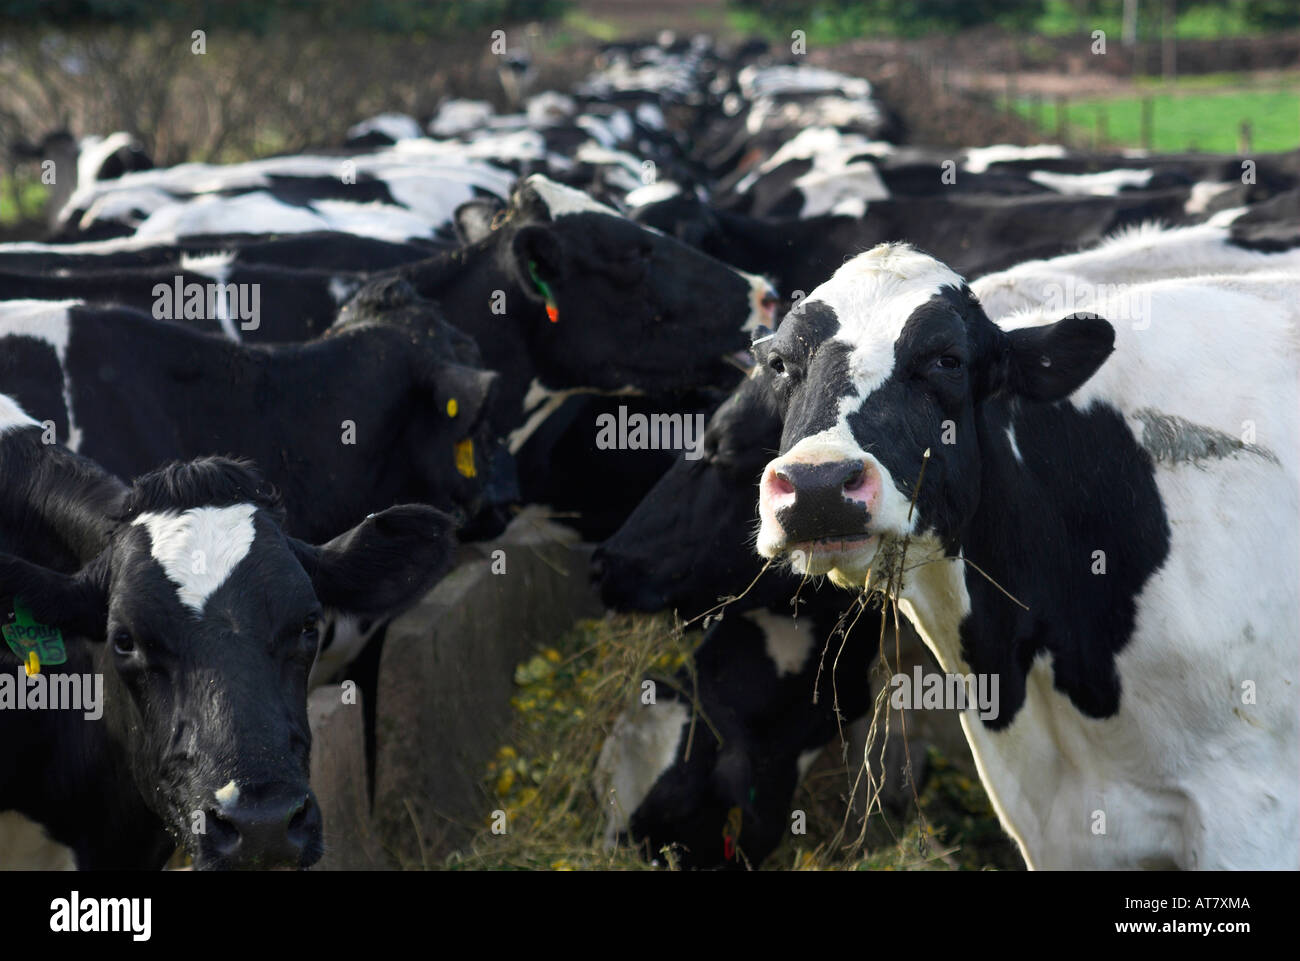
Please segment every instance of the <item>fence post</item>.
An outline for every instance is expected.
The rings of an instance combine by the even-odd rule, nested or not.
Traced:
[[[1238,152],[1242,155],[1249,155],[1252,151],[1252,123],[1248,120],[1241,120],[1239,129]]]
[[[1056,127],[1055,136],[1058,143],[1065,144],[1067,139],[1067,124],[1066,117],[1067,99],[1064,94],[1058,94],[1056,100]]]

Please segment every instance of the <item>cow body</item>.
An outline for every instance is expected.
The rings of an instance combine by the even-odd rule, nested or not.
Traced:
[[[619,718],[602,748],[596,769],[595,788],[607,808],[606,841],[631,841],[655,859],[666,845],[680,865],[691,868],[757,868],[790,829],[790,804],[795,790],[820,750],[869,710],[872,699],[867,674],[880,634],[879,614],[866,615],[847,638],[835,628],[852,599],[828,590],[810,596],[796,619],[785,604],[782,610],[730,614],[711,628],[692,656],[693,668],[680,670],[670,681],[656,681],[654,702],[639,700]]]
[[[485,422],[494,376],[464,364],[477,361],[473,345],[426,309],[418,326],[361,327],[304,345],[246,346],[121,308],[89,308],[74,302],[17,301],[0,304],[0,340],[5,346],[0,385],[39,420],[53,422],[57,438],[122,477],[136,476],[158,463],[213,454],[235,454],[258,459],[287,501],[290,532],[324,540],[393,502],[420,501],[477,515],[485,491],[506,468]]]
[[[997,719],[961,718],[979,770],[999,816],[1032,867],[1295,867],[1300,849],[1295,661],[1300,514],[1296,449],[1298,284],[1293,275],[1191,278],[1136,287],[1145,312],[1134,318],[1131,299],[1101,299],[1093,309],[1115,322],[1077,314],[1060,321],[1040,309],[994,326],[956,273],[907,247],[889,245],[857,257],[808,298],[758,350],[785,422],[780,455],[763,474],[758,549],[770,557],[794,553],[795,566],[856,590],[899,576],[898,603],[947,672],[999,675],[1002,701]]]

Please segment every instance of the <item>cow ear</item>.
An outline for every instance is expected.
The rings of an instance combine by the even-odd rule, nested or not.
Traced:
[[[565,272],[565,257],[562,245],[558,237],[550,227],[528,224],[517,231],[511,241],[511,248],[515,272],[523,289],[531,298],[555,306],[550,286],[562,280]]]
[[[458,206],[454,215],[455,230],[462,246],[476,243],[491,234],[493,221],[502,207],[499,202],[484,198],[469,201]]]
[[[1069,396],[1096,372],[1114,349],[1114,329],[1108,321],[1094,314],[1076,312],[1052,324],[1006,331],[1009,352],[1006,358],[1005,387],[1012,393],[1032,400],[1052,402]]]
[[[456,364],[441,364],[434,369],[434,397],[440,411],[457,422],[471,425],[477,423],[483,414],[489,410],[495,397],[500,375],[495,372]]]
[[[18,599],[36,621],[101,643],[106,636],[108,565],[106,557],[101,557],[75,574],[64,574],[7,554],[0,554],[0,597]]]
[[[318,600],[324,607],[347,614],[372,617],[399,612],[419,600],[450,569],[457,545],[451,516],[424,505],[403,505],[369,516],[362,524],[319,547],[289,538],[291,546],[311,580]]]

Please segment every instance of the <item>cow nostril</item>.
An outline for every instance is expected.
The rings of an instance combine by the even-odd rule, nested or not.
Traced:
[[[861,469],[844,483],[843,487],[846,492],[855,492],[861,490],[866,486],[867,480],[867,473],[865,469]]]
[[[793,483],[787,475],[779,471],[772,473],[769,481],[769,485],[773,494],[777,496],[787,496],[795,493],[795,488]]]
[[[239,846],[242,837],[236,824],[221,815],[215,808],[207,812],[205,830],[209,841],[215,849],[224,855],[232,854]]]
[[[311,826],[308,822],[313,809],[313,801],[311,795],[305,795],[290,812],[287,822],[288,835],[300,848],[305,841],[300,839],[302,834],[310,831]]]

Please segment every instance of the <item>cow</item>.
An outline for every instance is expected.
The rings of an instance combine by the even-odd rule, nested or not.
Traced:
[[[520,482],[525,502],[545,497],[548,477],[592,477],[589,466],[608,463],[624,452],[596,449],[596,424],[583,417],[571,422],[574,449],[583,460],[558,463],[551,457],[561,432],[540,430],[574,394],[642,395],[661,410],[688,413],[699,407],[680,393],[729,385],[737,379],[736,356],[754,327],[773,316],[775,295],[767,281],[740,272],[634,223],[580,193],[537,176],[522,181],[511,203],[494,223],[475,216],[469,245],[457,251],[397,269],[374,283],[400,277],[423,297],[438,302],[455,324],[478,343],[485,366],[503,375],[493,428],[507,437],[510,450],[524,461],[546,464],[545,472],[521,471]],[[359,324],[384,325],[386,312],[364,288],[340,312],[337,330]],[[606,536],[636,503],[636,489],[604,508],[605,522],[587,536]],[[630,458],[647,463],[638,451]]]
[[[72,244],[14,243],[0,245],[0,271],[27,274],[90,272],[169,266],[185,266],[187,260],[222,255],[232,264],[268,266],[288,269],[363,273],[384,270],[424,258],[453,244],[417,243],[395,243],[338,232],[322,231],[282,235],[232,234],[198,235],[169,242],[148,238],[128,238]]]
[[[319,547],[287,535],[281,503],[255,467],[248,462],[214,458],[173,464],[142,475],[129,488],[84,457],[45,441],[43,427],[10,398],[0,396],[0,463],[9,482],[0,496],[0,592],[6,611],[5,637],[29,667],[5,650],[1,716],[0,807],[42,825],[52,840],[70,848],[80,869],[160,869],[180,844],[200,869],[308,867],[322,855],[322,820],[308,781],[311,737],[306,710],[307,680],[326,608],[361,616],[401,608],[418,599],[448,567],[455,544],[450,517],[426,506],[391,507]]]
[[[13,149],[14,158],[46,161],[53,164],[53,189],[47,205],[49,225],[56,229],[60,210],[77,189],[101,181],[114,180],[128,173],[152,169],[153,162],[140,142],[128,133],[119,131],[106,137],[94,135],[76,139],[66,128],[49,132],[38,144],[19,143]]]
[[[59,240],[95,239],[124,234],[165,239],[213,233],[285,233],[338,230],[399,243],[415,239],[429,240],[448,230],[457,205],[481,196],[506,197],[515,175],[483,157],[481,149],[420,139],[405,141],[385,151],[335,157],[324,153],[277,157],[228,165],[189,164],[125,175],[117,180],[80,186],[61,209]]]
[[[616,532],[596,549],[591,568],[605,605],[614,609],[652,612],[669,609],[691,619],[713,608],[722,597],[741,595],[728,610],[744,611],[769,605],[786,607],[799,582],[780,568],[765,573],[750,544],[757,515],[757,484],[767,460],[780,444],[781,422],[766,401],[766,386],[749,376],[713,414],[705,431],[700,458],[674,462]]]
[[[737,268],[768,277],[785,296],[794,300],[794,291],[811,291],[847,259],[880,243],[901,239],[927,251],[967,275],[977,276],[1033,259],[1054,256],[1094,244],[1120,228],[1150,221],[1183,223],[1187,190],[1123,193],[1113,197],[1071,197],[1049,193],[1003,197],[961,193],[872,202],[863,216],[828,215],[802,220],[791,218],[755,218],[713,208],[691,195],[681,194],[632,212],[635,220],[670,234]]]
[[[243,345],[128,309],[88,307],[76,301],[0,301],[0,388],[43,422],[50,422],[53,436],[121,477],[135,476],[162,462],[214,454],[235,454],[256,460],[285,499],[288,531],[297,536],[324,541],[390,504],[409,501],[429,503],[470,519],[514,498],[513,465],[489,425],[498,375],[478,368],[476,347],[425,303],[414,309],[411,292],[394,291],[388,324],[337,331],[308,344]]]
[[[791,829],[791,800],[800,781],[822,749],[870,709],[872,698],[867,669],[878,648],[880,615],[866,616],[846,635],[835,630],[852,599],[830,590],[812,592],[809,606],[798,615],[760,611],[728,615],[712,626],[692,656],[693,664],[667,679],[646,678],[636,688],[637,701],[617,719],[604,743],[595,769],[594,788],[606,810],[605,843],[632,843],[654,860],[666,846],[678,866],[694,869],[741,869],[758,867]]]
[[[1090,249],[1045,260],[1026,261],[1004,271],[980,277],[970,285],[986,314],[994,320],[1018,310],[1050,305],[1051,301],[1068,302],[1073,310],[1091,309],[1091,300],[1135,284],[1164,279],[1223,273],[1235,275],[1264,272],[1300,272],[1300,251],[1263,249],[1241,244],[1232,226],[1212,222],[1170,229],[1150,222],[1121,229]]]
[[[849,261],[755,345],[756,357],[784,423],[780,449],[762,473],[757,551],[849,590],[883,592],[911,620],[945,672],[999,678],[1000,706],[993,720],[962,715],[962,725],[994,808],[1031,868],[1224,868],[1297,866],[1300,832],[1295,626],[1300,620],[1300,455],[1296,447],[1299,280],[1291,273],[1161,280],[1096,302],[1093,313],[1053,314],[1040,307],[994,324],[959,273],[906,244],[877,247]]]
[[[11,300],[83,301],[88,304],[127,307],[162,318],[178,320],[208,332],[251,343],[286,343],[318,337],[331,327],[342,304],[365,283],[362,273],[288,269],[256,264],[246,265],[235,262],[233,254],[222,253],[206,256],[181,256],[179,265],[80,271],[66,274],[51,271],[35,274],[0,272],[0,287]],[[208,285],[216,285],[218,310],[208,311]],[[197,289],[202,307],[187,312],[184,308]],[[237,307],[230,303],[231,294],[240,302]]]

